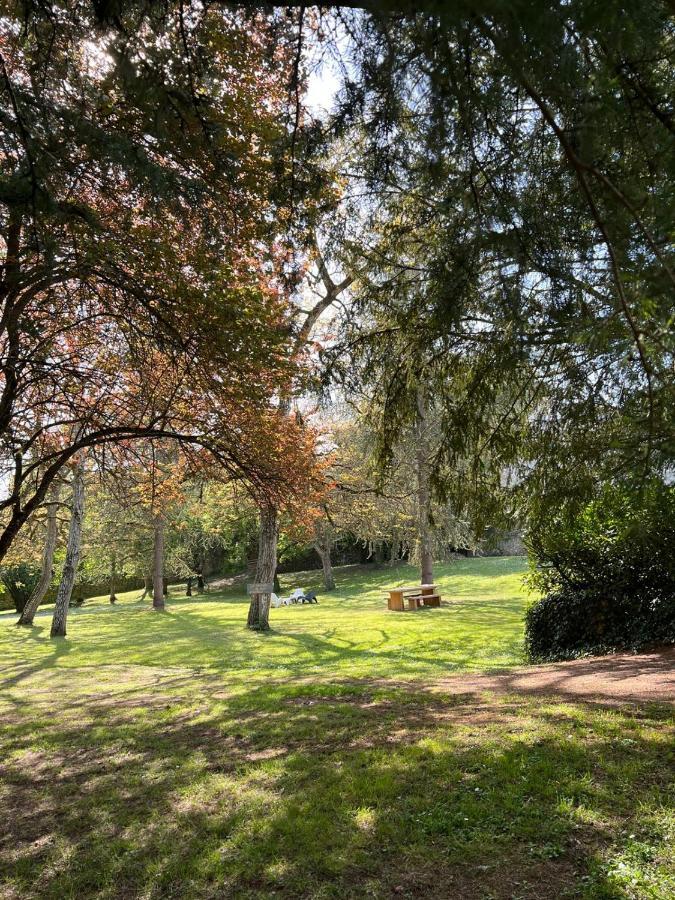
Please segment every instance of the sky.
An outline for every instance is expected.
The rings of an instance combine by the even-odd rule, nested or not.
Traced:
[[[339,78],[329,60],[325,60],[310,72],[305,99],[306,105],[312,114],[318,118],[323,118],[332,108],[336,94],[339,88]]]

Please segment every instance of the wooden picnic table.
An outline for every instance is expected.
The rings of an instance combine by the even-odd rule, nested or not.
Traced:
[[[405,600],[408,599],[408,608],[411,610],[416,610],[422,605],[433,607],[440,607],[440,595],[436,593],[436,585],[432,584],[422,584],[418,585],[406,586],[389,589],[388,606],[389,610],[403,611],[405,608]]]

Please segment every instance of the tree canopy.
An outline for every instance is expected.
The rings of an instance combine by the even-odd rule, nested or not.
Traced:
[[[3,170],[0,199],[4,242],[0,437],[7,494],[0,557],[41,502],[59,469],[82,450],[145,439],[181,441],[192,462],[245,481],[262,509],[294,508],[317,499],[312,430],[291,409],[302,388],[312,314],[299,326],[303,281],[310,270],[339,272],[318,313],[339,302],[335,331],[321,350],[325,386],[359,399],[382,466],[391,466],[428,408],[435,431],[428,476],[436,504],[471,511],[474,533],[513,496],[524,498],[534,516],[564,496],[584,504],[601,482],[623,481],[636,490],[671,471],[674,450],[673,305],[674,46],[672,4],[655,0],[640,5],[592,0],[465,0],[459,3],[361,2],[310,8],[301,4],[78,2],[12,3],[2,21]],[[340,80],[331,113],[316,119],[305,101],[309,60],[325,54]],[[308,250],[309,229],[321,252]]]
[[[60,467],[82,449],[141,438],[171,437],[209,450],[225,472],[248,481],[258,492],[289,491],[302,463],[286,467],[284,454],[306,449],[309,438],[295,420],[276,414],[273,399],[287,390],[298,369],[288,347],[289,301],[296,275],[289,244],[291,208],[299,224],[312,205],[300,203],[301,170],[294,164],[293,196],[288,168],[287,94],[276,69],[287,65],[290,46],[284,24],[262,16],[246,17],[220,7],[130,10],[115,17],[115,28],[99,29],[96,10],[82,2],[28,8],[20,3],[10,4],[2,20],[0,230],[2,234],[0,438],[2,472],[13,486],[0,506],[8,518],[0,542],[0,557],[43,498]]]

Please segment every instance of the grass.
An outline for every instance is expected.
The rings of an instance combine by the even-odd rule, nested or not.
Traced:
[[[383,587],[415,580],[413,570],[338,570],[338,590],[328,599],[320,593],[320,605],[273,609],[271,635],[250,634],[243,627],[247,600],[233,590],[190,600],[173,595],[167,614],[155,614],[127,594],[114,609],[93,601],[72,613],[66,640],[48,640],[49,615],[39,616],[32,631],[15,629],[12,617],[0,617],[3,680],[1,697],[0,898],[360,898],[369,897],[508,898],[670,898],[675,895],[672,797],[673,729],[671,709],[655,705],[614,707],[516,695],[457,694],[436,681],[449,674],[522,664],[522,618],[528,599],[522,587],[523,561],[498,558],[460,562],[436,570],[446,607],[414,613],[390,613],[384,608]],[[319,588],[314,575],[301,586]],[[285,576],[285,587],[295,586],[297,577]]]
[[[136,603],[140,591],[121,595],[119,603],[111,609],[105,597],[88,601],[83,608],[69,611],[68,640],[54,644],[48,638],[51,610],[36,618],[36,629],[15,634],[15,629],[3,629],[0,642],[3,658],[40,666],[76,666],[114,663],[174,666],[213,670],[226,674],[229,683],[249,685],[252,679],[423,676],[441,675],[457,669],[479,669],[522,662],[522,618],[527,599],[522,588],[523,559],[498,558],[483,560],[470,560],[439,568],[437,578],[443,596],[453,603],[442,611],[424,610],[418,615],[388,613],[384,599],[385,586],[414,583],[417,575],[411,567],[370,571],[348,566],[338,572],[338,589],[330,595],[322,594],[318,573],[305,573],[301,587],[314,588],[320,596],[320,605],[284,607],[271,611],[272,633],[263,636],[244,630],[246,600],[241,587],[213,595],[179,599],[178,589],[172,588],[166,616],[149,615],[147,603]],[[282,576],[284,591],[298,585],[298,576]],[[13,623],[15,615],[5,614],[0,621]]]

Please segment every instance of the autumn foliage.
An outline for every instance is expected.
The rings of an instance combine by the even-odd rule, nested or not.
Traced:
[[[244,479],[252,492],[282,505],[310,474],[313,438],[296,421],[277,412],[278,398],[288,393],[298,370],[289,348],[289,304],[295,277],[287,239],[291,205],[301,219],[296,171],[293,198],[288,195],[288,95],[276,72],[291,51],[284,24],[262,16],[247,17],[219,8],[129,11],[110,29],[101,28],[87,3],[60,3],[58,17],[24,21],[22,3],[11,4],[0,24],[0,90],[4,112],[0,146],[3,173],[0,183],[0,468],[10,490],[0,505],[5,529],[0,536],[0,559],[31,514],[38,509],[58,472],[78,451],[142,439],[174,439],[196,460],[204,450],[222,477]]]

